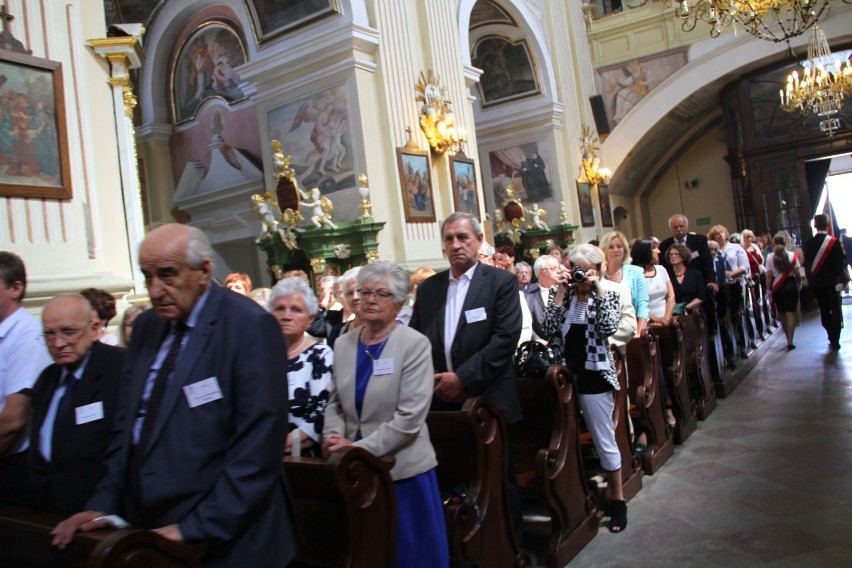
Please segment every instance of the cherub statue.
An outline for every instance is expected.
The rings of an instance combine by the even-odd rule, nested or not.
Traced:
[[[496,208],[494,212],[493,218],[493,222],[494,232],[499,234],[506,231],[506,222],[505,222],[502,210],[500,208]]]
[[[540,218],[545,215],[546,215],[546,211],[540,208],[537,203],[534,203],[531,209],[526,209],[527,212],[531,214],[532,218],[532,225],[539,229],[545,230],[549,229],[548,225]]]
[[[285,233],[278,227],[279,222],[276,218],[274,205],[271,201],[271,193],[267,192],[264,195],[256,194],[251,195],[252,205],[252,209],[257,212],[261,222],[261,230],[255,242],[259,243],[272,236],[273,232],[277,232],[285,240]]]
[[[312,213],[311,220],[316,228],[322,228],[323,224],[333,229],[337,229],[331,218],[331,213],[333,209],[333,205],[331,201],[328,197],[322,197],[319,188],[314,187],[309,194],[300,189],[299,190],[303,200],[299,206],[312,207]]]

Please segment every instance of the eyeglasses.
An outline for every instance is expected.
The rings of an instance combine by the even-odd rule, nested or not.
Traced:
[[[46,343],[53,343],[57,338],[68,343],[72,343],[76,341],[85,328],[85,327],[81,328],[65,328],[54,332],[52,331],[44,332],[42,336]]]
[[[389,292],[385,291],[373,291],[366,289],[358,289],[357,291],[360,297],[364,299],[368,299],[371,297],[375,297],[376,301],[384,303],[388,301],[393,298],[393,294]]]

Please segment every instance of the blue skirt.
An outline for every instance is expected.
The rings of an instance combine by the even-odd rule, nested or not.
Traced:
[[[396,541],[397,567],[402,568],[432,568],[447,567],[449,563],[449,553],[443,508],[434,468],[422,474],[406,479],[394,482],[397,499],[397,536]]]

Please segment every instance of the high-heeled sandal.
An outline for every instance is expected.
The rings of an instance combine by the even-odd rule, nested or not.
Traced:
[[[626,501],[622,500],[613,500],[611,503],[611,516],[609,526],[609,531],[613,533],[619,533],[624,531],[627,526],[627,510]]]
[[[673,413],[672,407],[666,407],[665,418],[668,425],[673,428],[677,425],[677,420]]]

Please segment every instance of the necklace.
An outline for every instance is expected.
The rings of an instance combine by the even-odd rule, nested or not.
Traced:
[[[368,356],[371,361],[375,362],[377,356],[378,358],[388,340],[391,333],[396,326],[392,325],[381,337],[383,337],[380,343],[375,343],[368,345],[364,343],[364,328],[359,333],[359,342],[363,345],[365,354]],[[375,341],[379,338],[377,337],[372,339]]]
[[[613,280],[617,277],[622,273],[622,268],[620,268],[614,273],[610,274],[608,270],[607,271],[606,270],[604,275],[607,280]]]
[[[296,355],[300,353],[304,345],[308,339],[305,335],[302,339],[293,349],[288,350],[287,355],[287,359],[292,359],[294,355]]]

